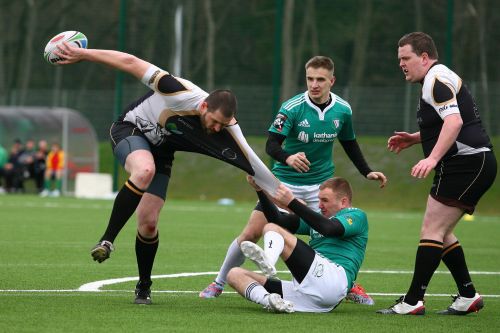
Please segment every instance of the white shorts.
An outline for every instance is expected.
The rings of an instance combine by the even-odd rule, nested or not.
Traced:
[[[348,289],[347,290],[348,283],[344,268],[317,254],[316,255],[306,276],[300,284],[294,279],[291,281],[281,281],[283,294],[283,299],[293,302],[295,311],[300,312],[330,312],[347,295]]]
[[[318,199],[319,192],[319,188],[320,184],[312,185],[303,185],[301,186],[282,183],[290,189],[296,198],[304,201],[309,208],[317,212],[319,211],[319,197]]]

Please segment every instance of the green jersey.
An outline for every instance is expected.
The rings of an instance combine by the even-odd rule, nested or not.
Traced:
[[[355,140],[355,135],[352,124],[352,111],[349,104],[335,94],[330,93],[332,101],[323,111],[311,102],[307,91],[294,97],[283,103],[269,131],[286,136],[283,148],[288,154],[295,154],[299,152],[304,152],[311,163],[309,172],[300,173],[286,164],[279,162],[275,163],[272,170],[275,176],[283,182],[294,185],[312,185],[319,184],[334,175],[333,152],[333,144],[336,138],[343,140]]]
[[[4,166],[8,161],[8,155],[7,150],[0,145],[0,167],[3,168]]]
[[[301,219],[299,228],[296,233],[306,235],[310,235],[309,245],[319,254],[333,262],[343,267],[347,275],[349,290],[352,286],[352,282],[356,280],[357,274],[363,262],[368,239],[368,223],[366,213],[357,208],[346,208],[339,211],[336,215],[330,218],[335,218],[341,222],[345,229],[343,237],[325,237],[313,229]]]

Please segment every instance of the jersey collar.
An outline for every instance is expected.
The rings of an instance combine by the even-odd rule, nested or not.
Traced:
[[[324,115],[335,105],[336,101],[336,96],[334,93],[330,92],[331,103],[326,107],[323,111],[312,102],[309,96],[307,91],[305,92],[304,93],[304,97],[307,104],[313,109],[317,112],[320,120],[324,120]]]

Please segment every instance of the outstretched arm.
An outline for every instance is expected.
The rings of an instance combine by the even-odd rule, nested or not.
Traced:
[[[295,233],[298,229],[300,225],[300,220],[298,216],[294,214],[283,213],[279,211],[275,205],[271,201],[265,193],[255,182],[254,177],[247,175],[247,180],[252,187],[256,190],[262,210],[267,220],[268,221],[276,224],[288,230],[292,233]]]
[[[80,48],[72,46],[67,43],[64,43],[57,48],[60,50],[53,52],[63,60],[57,63],[63,65],[72,64],[81,61],[86,61],[100,63],[130,74],[141,80],[147,70],[151,65],[150,63],[139,58],[133,55],[118,51],[113,50],[91,49]]]
[[[295,198],[290,190],[284,185],[282,183],[276,192],[274,198],[280,205],[285,205],[302,219],[307,224],[312,228],[324,236],[333,237],[339,237],[343,236],[345,229],[341,222],[334,218],[330,219],[312,210]]]

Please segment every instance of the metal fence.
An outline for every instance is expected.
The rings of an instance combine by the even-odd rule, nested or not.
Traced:
[[[420,86],[403,83],[397,87],[357,87],[349,89],[341,86],[334,86],[334,92],[351,103],[356,134],[361,135],[387,136],[396,130],[417,131],[416,116],[416,107],[419,98]],[[58,93],[57,102],[54,101],[54,92],[50,90],[30,90],[26,105],[33,106],[49,106],[68,107],[79,111],[88,119],[95,129],[99,140],[107,140],[109,127],[114,118],[115,94],[114,89],[96,90],[79,91],[71,90],[62,90]],[[238,97],[239,108],[237,117],[241,127],[246,135],[267,135],[267,130],[277,110],[273,110],[273,91],[271,86],[228,86]],[[497,105],[500,105],[500,83],[490,83],[490,93],[486,96],[478,89],[479,85],[473,81],[469,86],[479,106],[480,114],[489,134],[496,136],[500,135],[500,114],[497,110]],[[123,100],[123,105],[130,103],[141,96],[147,89],[136,85],[124,87]],[[487,101],[489,107],[485,107]]]
[[[434,37],[441,62],[450,66],[470,87],[478,103],[481,115],[491,135],[500,135],[500,121],[497,110],[500,100],[500,68],[496,60],[500,51],[500,0],[422,0],[406,1],[384,0],[203,0],[177,0],[169,1],[135,0],[88,1],[49,0],[45,1],[0,1],[0,63],[0,105],[66,107],[78,110],[90,120],[101,140],[106,139],[109,125],[119,110],[145,92],[146,88],[131,77],[123,74],[123,101],[116,103],[118,84],[116,72],[97,64],[85,63],[68,66],[51,66],[42,57],[44,46],[53,35],[66,30],[77,30],[87,34],[90,48],[119,49],[138,56],[174,74],[189,79],[207,91],[219,88],[231,88],[237,93],[240,107],[238,118],[246,135],[264,135],[280,103],[304,89],[304,63],[312,56],[320,54],[332,57],[335,62],[336,83],[333,91],[352,104],[357,135],[388,135],[395,129],[415,129],[415,112],[419,91],[418,85],[406,84],[398,67],[397,42],[403,34],[413,31],[424,31]]]

